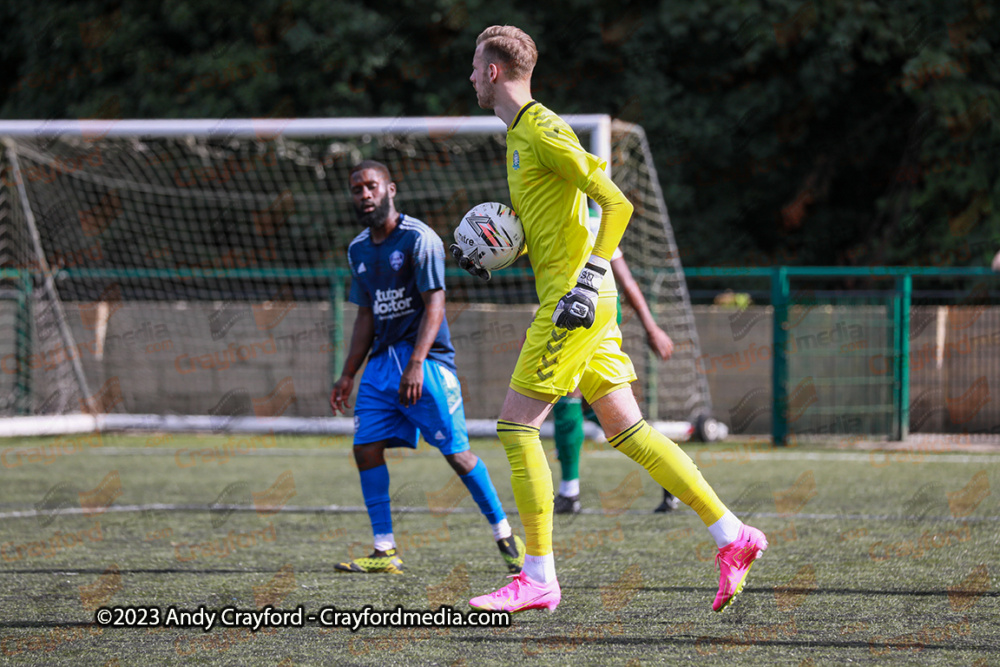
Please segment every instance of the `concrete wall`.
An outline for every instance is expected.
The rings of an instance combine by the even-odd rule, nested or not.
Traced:
[[[36,411],[44,412],[62,388],[73,384],[66,357],[78,355],[93,398],[111,411],[189,414],[328,416],[328,395],[339,369],[332,369],[334,318],[328,303],[249,304],[131,302],[111,304],[103,332],[94,305],[66,303],[67,320],[76,344],[68,350],[51,321],[36,326],[36,353],[32,359]],[[884,306],[822,306],[792,311],[790,325],[791,431],[801,433],[884,432],[892,386]],[[1000,423],[1000,307],[913,308],[911,331],[911,429],[916,432],[996,432]],[[771,308],[753,306],[742,312],[716,307],[694,308],[702,353],[697,362],[707,375],[716,417],[728,423],[733,433],[768,434],[771,422]],[[533,307],[449,304],[448,316],[469,419],[497,417]],[[683,371],[670,365],[648,366],[642,329],[628,317],[623,327],[626,348],[641,375],[635,391],[642,397],[648,371],[666,380]],[[344,345],[349,344],[355,310],[349,305],[344,317]],[[11,375],[13,358],[6,352],[4,374]]]

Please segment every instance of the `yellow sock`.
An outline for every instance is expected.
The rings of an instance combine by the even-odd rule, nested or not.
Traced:
[[[504,446],[511,468],[511,482],[518,511],[525,530],[527,556],[544,556],[552,553],[553,486],[550,468],[540,441],[539,429],[522,424],[499,420],[497,427],[498,436]]]
[[[610,443],[645,468],[654,480],[693,509],[707,526],[715,524],[728,510],[704,478],[690,457],[673,442],[649,426],[643,419],[608,440]]]

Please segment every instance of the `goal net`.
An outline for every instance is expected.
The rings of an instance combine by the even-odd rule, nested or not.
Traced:
[[[341,368],[353,325],[345,247],[359,231],[347,187],[349,167],[368,157],[387,163],[398,186],[396,209],[426,222],[448,243],[461,215],[479,201],[507,201],[504,126],[496,118],[398,118],[394,119],[0,122],[0,324],[13,334],[0,343],[0,416],[67,416],[50,428],[72,428],[82,417],[98,419],[101,428],[173,428],[222,430],[248,425],[266,429],[329,426],[328,393]],[[706,382],[696,363],[699,345],[682,269],[645,135],[640,127],[599,116],[568,116],[588,149],[608,158],[612,176],[636,207],[621,248],[659,323],[676,342],[672,360],[659,363],[647,349],[641,322],[623,305],[623,339],[641,377],[634,390],[652,420],[691,420],[712,411]],[[527,258],[483,284],[448,263],[448,316],[469,421],[495,419],[536,300]]]

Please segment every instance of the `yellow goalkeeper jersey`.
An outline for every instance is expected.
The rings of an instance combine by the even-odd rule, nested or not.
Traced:
[[[587,225],[588,211],[585,190],[598,170],[604,171],[606,162],[584,150],[573,130],[559,116],[535,100],[524,105],[507,131],[507,175],[512,205],[524,227],[527,251],[535,274],[536,290],[541,305],[554,304],[575,285],[578,273],[592,252],[593,241]],[[602,283],[602,292],[615,290],[614,281],[609,276]]]

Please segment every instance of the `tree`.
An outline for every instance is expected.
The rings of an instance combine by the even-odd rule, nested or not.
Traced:
[[[519,25],[535,37],[542,54],[533,80],[536,97],[559,112],[607,113],[642,124],[648,133],[685,264],[987,264],[1000,244],[1000,169],[998,165],[1000,88],[998,11],[982,0],[951,5],[934,1],[664,0],[640,8],[602,0],[573,0],[500,6],[475,0],[400,0],[390,13],[354,3],[313,0],[252,0],[242,3],[88,1],[53,10],[39,5],[0,8],[7,33],[0,47],[0,116],[7,118],[90,117],[196,117],[457,115],[479,113],[468,79],[475,36],[493,22]]]

